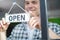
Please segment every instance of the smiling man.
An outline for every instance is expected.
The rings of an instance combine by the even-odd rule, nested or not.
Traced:
[[[41,25],[40,20],[40,7],[39,0],[25,0],[25,10],[27,10],[31,15],[31,17],[28,23],[23,23],[16,25],[14,29],[12,30],[11,35],[6,39],[9,40],[40,40],[42,38],[41,33],[41,27],[40,23]],[[60,26],[60,25],[59,25],[55,23],[50,23],[48,24],[49,32],[49,37],[52,38],[60,38],[60,37],[56,35],[60,35],[59,32],[60,34],[60,29],[59,31],[60,27],[59,29]],[[1,29],[0,27],[1,31],[5,32],[7,29],[9,25],[10,24],[4,21],[6,20],[2,19],[1,24]],[[54,25],[54,26],[53,27],[53,25]],[[52,36],[51,37],[51,35],[52,35]]]

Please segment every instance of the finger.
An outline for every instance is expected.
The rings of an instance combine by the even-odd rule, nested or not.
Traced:
[[[6,22],[4,18],[2,18],[2,23],[5,24],[6,24]]]
[[[8,26],[10,23],[11,22],[6,22],[6,21],[3,17],[2,20],[2,25],[4,25]]]
[[[28,22],[31,29],[32,29],[32,24],[31,24],[34,18],[32,17],[29,22]]]
[[[3,25],[2,21],[1,24],[2,28],[4,28]]]
[[[33,19],[32,17],[29,21],[29,25],[31,26],[32,21],[33,23]]]
[[[8,23],[3,24],[1,21],[2,29],[2,30],[6,30],[8,25],[6,24]]]
[[[35,19],[35,17],[32,17],[29,22],[30,25]]]
[[[37,22],[32,26],[38,29],[41,29],[41,26],[39,22]]]
[[[34,21],[38,21],[40,20],[36,17],[32,17],[30,21],[30,23],[33,22],[34,24]]]
[[[34,28],[38,26],[39,24],[37,21],[33,26]]]
[[[33,26],[36,22],[37,24],[37,20],[35,20],[31,22],[31,26]]]
[[[37,17],[37,16],[34,12],[30,11],[29,12],[32,18],[33,17]]]
[[[2,23],[5,24],[10,24],[10,22],[6,22],[5,18],[2,18]]]
[[[36,18],[34,21],[33,19],[31,23],[30,24],[30,28],[35,28],[35,26],[33,26],[34,24],[38,22],[38,20]]]
[[[30,17],[32,17],[31,13],[33,12],[31,11],[27,11],[30,13]]]
[[[29,22],[30,25],[32,26],[34,23],[39,21],[40,20],[36,17],[32,17]]]

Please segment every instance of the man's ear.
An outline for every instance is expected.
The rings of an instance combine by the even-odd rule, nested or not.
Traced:
[[[60,39],[60,37],[50,29],[48,29],[49,37],[49,38],[54,39]]]

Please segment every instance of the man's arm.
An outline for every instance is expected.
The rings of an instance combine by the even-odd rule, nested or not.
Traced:
[[[3,17],[1,21],[0,19],[0,40],[6,40],[6,31],[10,23],[7,23]]]
[[[4,32],[0,32],[0,40],[6,40],[6,31]]]
[[[55,33],[50,29],[48,29],[49,31],[48,30],[49,34],[49,38],[54,39],[60,39],[60,36],[56,35],[56,33]]]

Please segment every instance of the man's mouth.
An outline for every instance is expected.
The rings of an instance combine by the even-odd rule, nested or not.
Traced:
[[[35,11],[35,9],[29,9],[26,11]]]
[[[30,10],[27,12],[32,11],[30,12],[35,12],[35,10]]]

